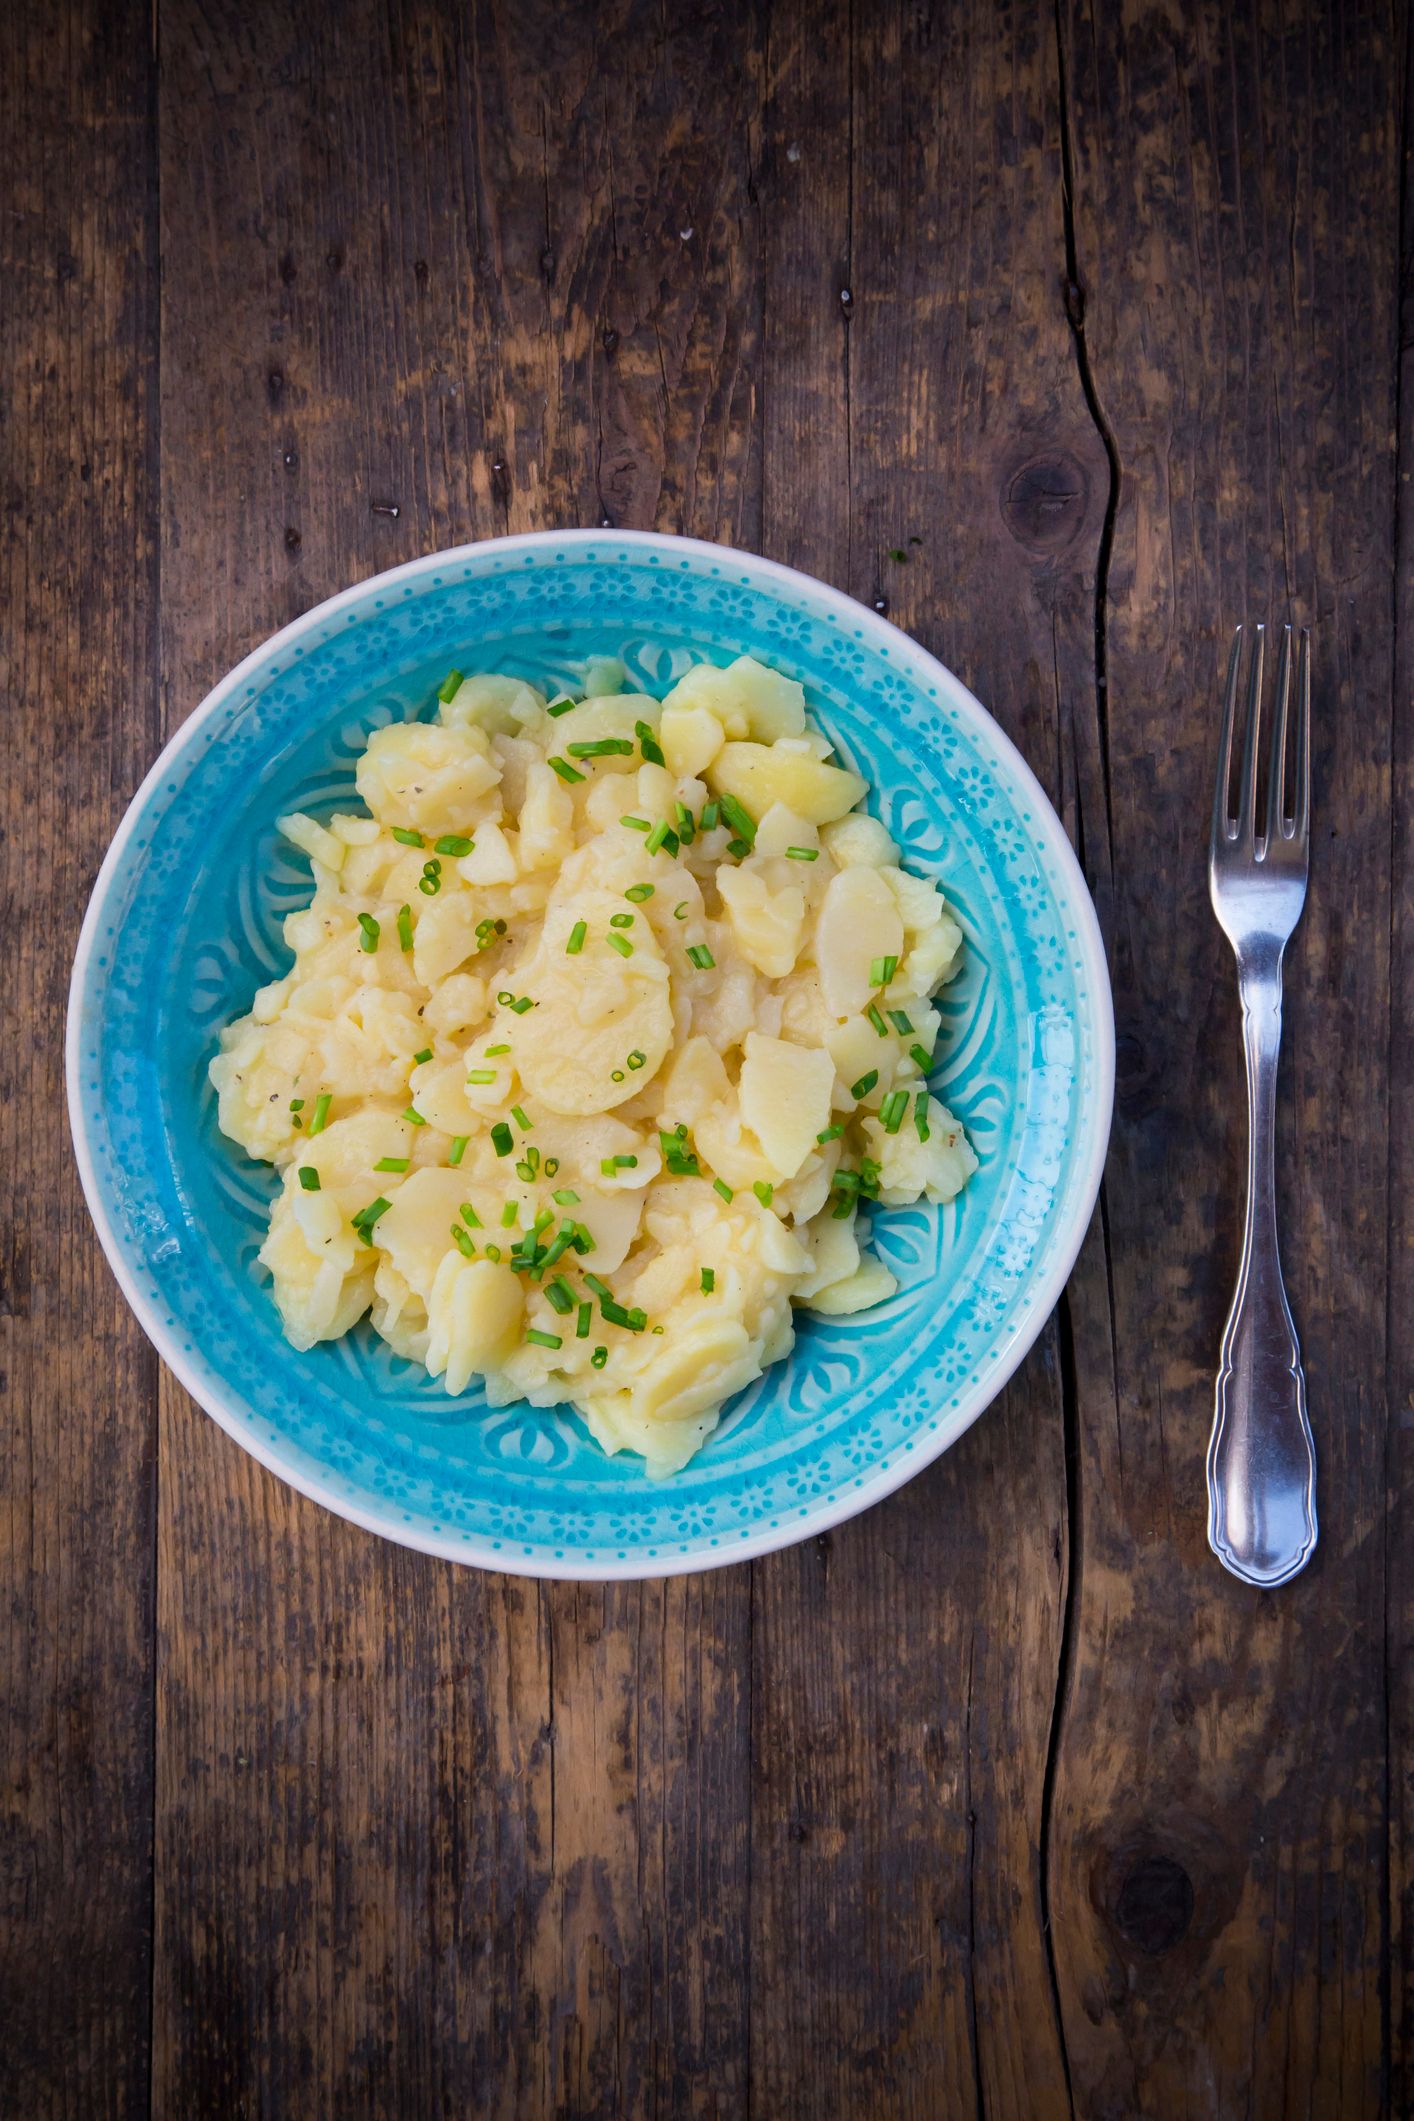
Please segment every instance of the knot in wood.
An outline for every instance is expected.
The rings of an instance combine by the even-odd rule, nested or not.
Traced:
[[[1030,458],[1013,472],[1002,496],[1001,513],[1012,536],[1027,549],[1049,556],[1069,545],[1076,536],[1088,512],[1089,480],[1082,463],[1067,451],[1052,451]]]
[[[1113,1924],[1128,1943],[1147,1955],[1156,1957],[1174,1948],[1187,1933],[1194,1913],[1195,1893],[1189,1874],[1174,1857],[1154,1851],[1138,1858],[1126,1871],[1118,1887],[1113,1906]]]

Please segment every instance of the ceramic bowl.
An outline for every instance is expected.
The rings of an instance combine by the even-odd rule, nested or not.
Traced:
[[[1052,1310],[1080,1245],[1097,1192],[1112,1108],[1113,1028],[1105,961],[1093,909],[1067,839],[1031,771],[981,706],[948,671],[887,622],[830,588],[771,562],[721,547],[650,534],[567,532],[499,540],[434,554],[347,590],[273,636],[219,683],[163,752],[134,799],[99,873],[74,964],[67,1051],[69,1109],[83,1183],[109,1261],[149,1337],[187,1389],[257,1459],[307,1494],[372,1531],[442,1556],[519,1574],[606,1579],[665,1574],[745,1558],[818,1532],[878,1500],[950,1446],[1003,1387]],[[870,801],[916,872],[939,877],[966,933],[966,971],[946,989],[934,1087],[965,1124],[981,1167],[957,1203],[878,1211],[874,1244],[901,1284],[890,1302],[850,1319],[800,1319],[794,1353],[733,1401],[711,1442],[683,1473],[655,1482],[633,1456],[605,1457],[573,1414],[452,1398],[363,1327],[302,1355],[285,1343],[258,1255],[274,1178],[219,1134],[206,1068],[219,1031],[286,962],[280,923],[309,893],[308,864],[276,836],[277,814],[352,804],[355,760],[374,726],[431,709],[448,666],[567,683],[590,654],[621,654],[633,688],[662,693],[690,660],[750,652],[803,682],[814,718],[871,784]]]

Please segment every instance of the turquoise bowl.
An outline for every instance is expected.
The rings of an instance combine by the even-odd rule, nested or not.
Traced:
[[[223,1427],[268,1468],[337,1512],[391,1539],[462,1562],[528,1575],[606,1579],[661,1575],[746,1558],[820,1531],[877,1501],[948,1447],[996,1395],[1039,1332],[1070,1271],[1096,1198],[1112,1108],[1114,1026],[1102,944],[1083,878],[1053,810],[1021,757],[963,685],[903,634],[847,597],[782,566],[719,546],[651,534],[568,532],[503,539],[431,555],[342,593],[278,633],[221,681],[171,741],[139,790],[102,865],[77,948],[68,1025],[68,1098],[80,1171],[99,1235],[126,1296],[168,1366]],[[373,727],[431,710],[448,666],[567,682],[590,654],[621,654],[634,688],[662,693],[690,660],[751,653],[803,682],[816,721],[871,784],[870,801],[915,871],[939,877],[966,933],[966,970],[945,992],[934,1087],[964,1122],[981,1167],[957,1203],[876,1212],[873,1242],[901,1285],[890,1302],[852,1319],[800,1319],[795,1352],[732,1402],[716,1435],[683,1473],[655,1482],[633,1456],[605,1457],[573,1414],[451,1398],[363,1327],[304,1356],[287,1346],[257,1258],[273,1177],[219,1134],[206,1069],[220,1026],[286,965],[280,923],[309,893],[308,865],[276,837],[276,815],[350,804],[356,758]]]

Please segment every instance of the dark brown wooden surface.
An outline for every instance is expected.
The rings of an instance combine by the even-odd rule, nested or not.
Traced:
[[[1404,1032],[1414,1010],[1414,456],[1407,20],[1401,7],[1349,0],[683,2],[329,0],[55,0],[0,27],[0,657],[6,714],[0,850],[9,992],[0,1110],[7,1201],[0,1280],[0,2111],[22,2115],[1351,2116],[1414,2111],[1414,1455],[1414,1204]],[[234,659],[326,593],[440,543],[605,518],[737,542],[807,568],[889,612],[972,684],[1033,761],[1081,851],[1110,944],[1119,1034],[1119,1100],[1104,1197],[1065,1301],[1007,1394],[947,1458],[867,1517],[751,1568],[608,1590],[481,1577],[378,1543],[269,1479],[159,1372],[89,1232],[60,1114],[63,992],[83,900],[108,836],[155,749]],[[1230,625],[1290,614],[1317,629],[1317,814],[1311,902],[1290,956],[1280,1175],[1285,1249],[1321,1455],[1322,1546],[1304,1578],[1266,1597],[1225,1578],[1205,1549],[1202,1473],[1212,1364],[1236,1255],[1244,1129],[1231,960],[1207,910],[1203,868],[1216,687]]]

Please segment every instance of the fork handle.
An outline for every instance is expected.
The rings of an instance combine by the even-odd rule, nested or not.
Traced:
[[[1315,1457],[1299,1346],[1281,1275],[1275,1205],[1274,1156],[1276,1089],[1282,1018],[1282,946],[1270,938],[1268,944],[1240,967],[1240,985],[1249,1115],[1247,1201],[1241,1260],[1233,1301],[1222,1340],[1214,1423],[1207,1461],[1210,1546],[1230,1572],[1256,1586],[1272,1587],[1301,1571],[1316,1545]]]

